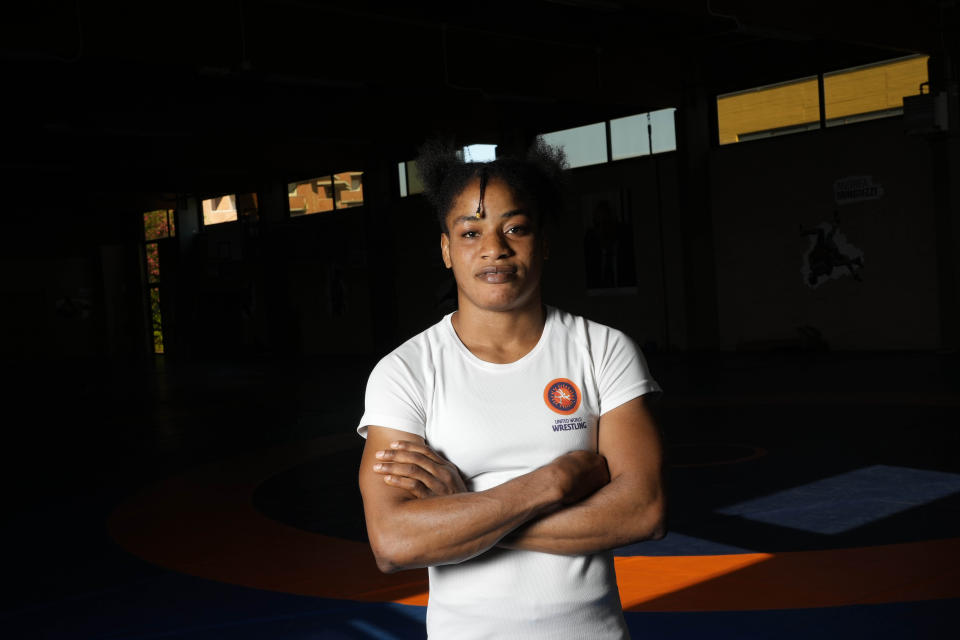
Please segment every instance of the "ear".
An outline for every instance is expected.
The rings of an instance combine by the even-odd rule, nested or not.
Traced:
[[[452,268],[452,263],[450,259],[450,254],[449,249],[450,239],[448,233],[442,232],[440,241],[441,245],[441,253],[443,261],[447,269]]]

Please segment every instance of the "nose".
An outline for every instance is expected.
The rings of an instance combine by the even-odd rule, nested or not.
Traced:
[[[513,251],[506,240],[505,236],[501,233],[497,232],[483,234],[483,242],[481,256],[485,259],[500,259],[507,258],[513,255]]]

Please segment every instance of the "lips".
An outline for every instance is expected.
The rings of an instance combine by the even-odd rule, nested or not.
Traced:
[[[514,279],[517,273],[517,267],[508,265],[493,266],[485,267],[477,273],[477,277],[482,280],[489,283],[502,283],[510,281]]]
[[[478,274],[478,275],[482,276],[484,275],[498,273],[516,273],[517,269],[515,266],[503,265],[493,266],[482,268]]]

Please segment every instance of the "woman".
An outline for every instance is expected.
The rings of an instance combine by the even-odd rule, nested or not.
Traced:
[[[427,148],[417,162],[441,225],[441,254],[457,283],[458,309],[381,360],[368,380],[365,412],[357,431],[367,438],[359,476],[371,546],[382,571],[429,566],[430,590],[427,623],[430,638],[627,638],[609,548],[663,535],[664,499],[661,486],[661,446],[644,397],[659,390],[637,348],[623,333],[541,303],[541,269],[549,253],[544,227],[561,208],[562,155],[538,141],[526,158],[501,158],[489,163],[462,163],[453,152],[436,146]]]

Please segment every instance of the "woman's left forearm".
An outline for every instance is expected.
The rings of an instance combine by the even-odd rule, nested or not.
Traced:
[[[659,482],[652,482],[626,473],[617,477],[585,500],[539,518],[521,527],[502,540],[498,545],[506,548],[531,550],[564,555],[591,553],[650,539],[660,539],[665,533],[665,500]]]

